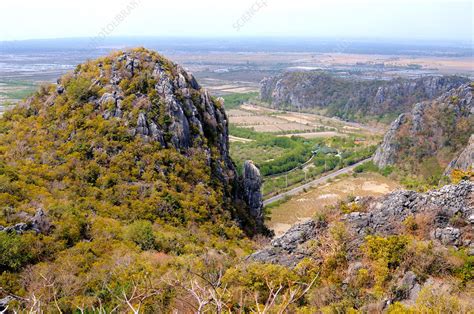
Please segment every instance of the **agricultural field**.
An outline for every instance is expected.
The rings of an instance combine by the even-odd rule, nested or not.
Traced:
[[[381,139],[381,134],[366,126],[317,115],[274,110],[262,105],[254,94],[228,95],[225,103],[230,123],[230,140],[231,155],[240,172],[244,161],[249,159],[254,161],[264,178],[263,189],[264,198],[267,198],[317,178],[329,172],[349,166],[372,155],[377,144]],[[226,101],[230,98],[231,102]]]
[[[390,192],[402,188],[397,182],[378,173],[364,173],[353,176],[346,175],[310,190],[282,203],[267,207],[270,213],[267,225],[274,230],[277,236],[285,232],[295,223],[307,220],[318,214],[323,214],[327,206],[338,206],[339,202],[349,200],[356,196],[380,196]]]
[[[31,82],[21,81],[0,81],[0,108],[1,108],[10,103],[15,103],[27,97],[32,94],[37,88],[37,84]]]
[[[295,135],[307,138],[311,138],[354,135],[358,134],[363,136],[370,135],[380,135],[384,133],[384,128],[378,128],[357,123],[343,121],[337,118],[328,117],[316,114],[276,110],[268,107],[268,104],[259,101],[253,93],[248,97],[249,102],[242,101],[240,106],[234,102],[229,106],[226,101],[226,107],[228,116],[231,124],[239,127],[252,129],[257,132],[266,133],[271,133],[282,136],[290,136]],[[240,95],[241,98],[246,96]]]

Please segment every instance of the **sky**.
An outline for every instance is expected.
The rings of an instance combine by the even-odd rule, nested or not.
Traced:
[[[473,42],[473,0],[236,0],[232,1],[220,0],[71,0],[0,0],[0,40],[12,40],[81,37],[128,36],[241,37],[255,36],[352,38],[426,40],[447,40]]]

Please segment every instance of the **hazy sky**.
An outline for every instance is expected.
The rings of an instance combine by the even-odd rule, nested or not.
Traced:
[[[233,1],[217,0],[71,0],[0,0],[0,40],[13,40],[43,38],[75,37],[118,36],[124,35],[141,36],[293,36],[422,39],[446,39],[472,41],[473,35],[473,6],[471,0],[277,0],[238,0]]]

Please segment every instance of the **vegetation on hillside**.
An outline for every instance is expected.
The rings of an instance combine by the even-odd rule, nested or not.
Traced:
[[[127,304],[122,298],[134,298],[135,285],[148,285],[148,279],[179,275],[180,261],[201,262],[209,251],[215,250],[218,255],[233,257],[248,253],[252,245],[235,222],[231,207],[223,201],[224,187],[216,176],[208,160],[219,160],[219,151],[211,133],[198,146],[190,147],[185,153],[171,146],[165,147],[159,142],[132,135],[130,128],[135,126],[140,111],[150,110],[165,131],[169,123],[164,104],[154,87],[157,82],[152,75],[153,68],[143,66],[149,62],[158,62],[172,76],[175,66],[154,52],[139,49],[132,51],[143,67],[140,72],[127,76],[126,62],[119,53],[83,64],[60,80],[65,92],[58,93],[54,85],[41,87],[34,96],[3,115],[0,120],[0,226],[8,226],[31,221],[40,210],[46,213],[44,230],[0,231],[0,293],[14,296],[23,309],[35,306],[46,312],[57,311],[72,312],[81,308],[111,310],[119,305],[120,311],[127,311]],[[108,90],[112,71],[121,71],[120,87],[124,93],[120,108],[122,118],[107,118],[104,113],[115,108],[115,103],[98,101]],[[166,287],[166,293],[153,295],[150,310],[159,303],[170,305],[177,285]],[[143,94],[155,101],[152,105],[137,100]],[[164,134],[165,139],[173,134]]]
[[[250,92],[248,93],[237,93],[226,95],[225,94],[222,98],[224,99],[225,107],[226,110],[234,109],[247,102],[258,97],[259,93],[257,92]]]
[[[445,172],[450,162],[460,154],[469,143],[469,139],[474,132],[474,116],[472,112],[472,86],[465,85],[435,100],[418,105],[412,112],[404,115],[400,126],[394,130],[390,137],[382,144],[381,149],[390,145],[395,148],[391,156],[394,167],[394,176],[410,189],[429,189],[437,186],[441,183],[449,182],[449,178],[445,178]]]

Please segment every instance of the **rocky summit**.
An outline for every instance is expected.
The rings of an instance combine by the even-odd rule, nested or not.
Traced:
[[[255,200],[254,193],[259,186],[253,182],[259,180],[257,171],[249,181],[239,177],[229,154],[228,121],[222,100],[212,97],[206,90],[201,88],[195,79],[181,67],[153,52],[141,49],[115,53],[110,56],[79,65],[74,72],[59,79],[57,86],[44,88],[33,97],[28,99],[15,111],[5,116],[8,121],[16,114],[49,122],[48,126],[33,128],[29,133],[40,132],[56,141],[53,146],[60,147],[71,145],[70,150],[78,150],[79,158],[83,153],[86,160],[94,161],[98,173],[93,175],[91,183],[95,184],[105,174],[105,170],[124,150],[122,141],[130,143],[143,143],[142,149],[149,145],[165,151],[176,152],[188,160],[200,159],[206,173],[199,175],[192,184],[203,184],[206,180],[223,194],[217,196],[242,228],[252,233],[264,230],[262,216],[262,203]],[[176,169],[159,163],[151,164],[150,155],[144,151],[132,150],[129,159],[118,167],[136,167],[135,177],[117,177],[110,183],[100,183],[116,186],[118,182],[139,186],[146,191],[154,184],[147,177],[156,175],[170,178]],[[36,162],[36,157],[30,154],[34,151],[28,138],[19,137],[15,140],[24,141],[25,149],[20,156]],[[52,166],[67,162],[68,157],[62,162],[55,152],[50,151],[50,158],[40,161]],[[118,142],[112,147],[108,147],[104,140]],[[13,124],[7,133],[13,135],[15,129]]]
[[[144,301],[134,295],[139,288],[153,303],[147,306],[149,312],[167,312],[170,307],[188,312],[190,307],[177,302],[162,301],[175,294],[187,294],[180,284],[195,284],[188,271],[215,270],[251,249],[251,236],[271,234],[264,226],[260,171],[251,161],[245,162],[243,176],[239,175],[229,154],[228,121],[222,100],[212,96],[183,68],[155,52],[142,48],[121,51],[78,65],[75,70],[61,77],[56,84],[44,85],[32,96],[0,116],[0,204],[0,310],[15,308],[21,311],[42,312],[73,312],[77,310],[76,303],[92,311],[107,312],[118,308],[125,313]]]

